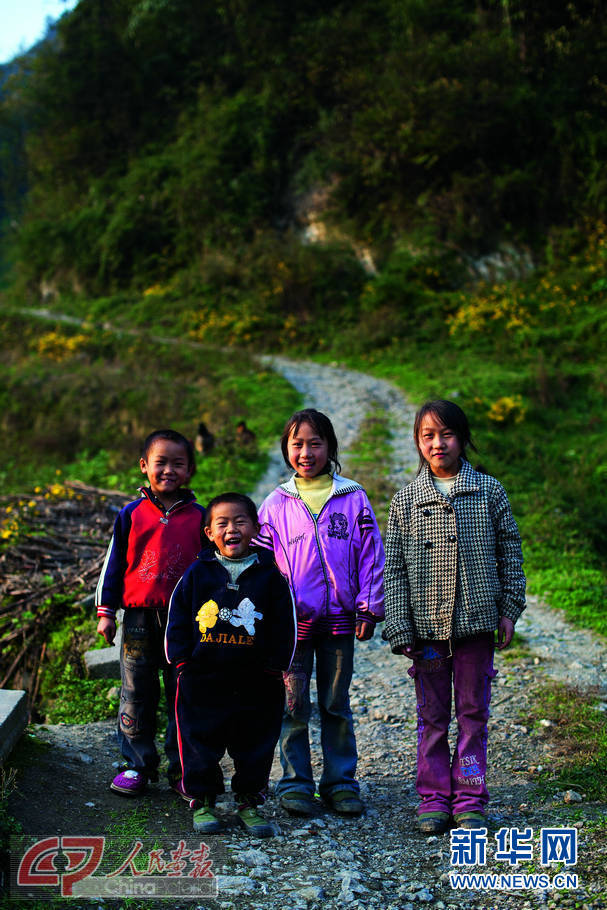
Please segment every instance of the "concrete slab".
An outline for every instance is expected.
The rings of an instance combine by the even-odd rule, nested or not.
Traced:
[[[27,693],[22,690],[0,690],[0,763],[6,758],[27,726],[28,718]]]
[[[92,650],[85,652],[84,659],[89,678],[120,678],[120,668],[119,664],[120,648],[120,644],[115,642],[114,645],[97,650]]]
[[[123,611],[119,610],[117,616],[117,631],[113,646],[106,646],[100,649],[88,650],[84,655],[84,660],[88,675],[90,678],[120,679],[120,669],[119,660],[120,656],[121,630]]]

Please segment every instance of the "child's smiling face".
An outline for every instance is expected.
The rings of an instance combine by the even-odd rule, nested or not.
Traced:
[[[251,540],[259,530],[259,526],[252,518],[243,503],[220,502],[213,506],[209,522],[205,529],[206,535],[224,557],[235,559],[248,555]]]
[[[428,413],[421,422],[417,443],[422,456],[429,465],[433,474],[443,478],[452,477],[459,472],[459,460],[462,450],[459,440],[454,431],[444,425],[434,413]]]
[[[146,458],[140,458],[141,472],[147,475],[152,492],[167,509],[180,499],[179,489],[190,480],[192,469],[188,459],[188,453],[183,445],[168,439],[158,438],[152,444],[147,453]]]
[[[309,479],[315,477],[323,471],[328,461],[328,445],[327,440],[318,435],[317,431],[308,423],[304,422],[300,424],[298,428],[293,428],[287,442],[287,453],[289,464],[300,477]]]

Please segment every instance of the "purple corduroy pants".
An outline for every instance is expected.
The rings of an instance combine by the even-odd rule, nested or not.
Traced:
[[[497,674],[493,667],[494,633],[484,633],[470,638],[448,641],[422,641],[415,644],[422,655],[408,671],[415,681],[417,699],[418,735],[416,787],[421,800],[417,814],[440,811],[455,815],[470,811],[483,812],[489,798],[486,782],[487,730],[492,679]],[[448,731],[451,718],[452,687],[458,728],[457,743],[452,757],[449,753]]]

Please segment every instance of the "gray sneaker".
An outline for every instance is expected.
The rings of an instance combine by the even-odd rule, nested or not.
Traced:
[[[316,814],[316,808],[312,797],[306,793],[295,791],[289,791],[280,796],[280,804],[289,814],[301,816],[311,816]]]
[[[332,793],[325,799],[329,806],[338,814],[352,816],[360,816],[364,809],[364,804],[356,792],[346,789],[342,789]]]

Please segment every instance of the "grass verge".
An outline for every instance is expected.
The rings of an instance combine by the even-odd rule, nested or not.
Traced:
[[[364,487],[373,506],[382,534],[385,530],[389,507],[392,495],[397,491],[388,478],[391,465],[390,431],[388,413],[382,409],[376,409],[366,415],[360,426],[359,433],[353,445],[353,454],[349,457],[348,470],[356,481]]]
[[[564,790],[575,790],[587,800],[607,802],[607,726],[604,705],[597,696],[585,693],[562,683],[552,681],[542,686],[535,696],[535,712],[531,722],[549,721],[551,726],[546,727],[546,735],[550,740],[554,756],[552,769],[542,772],[538,786],[539,795],[545,796]]]

